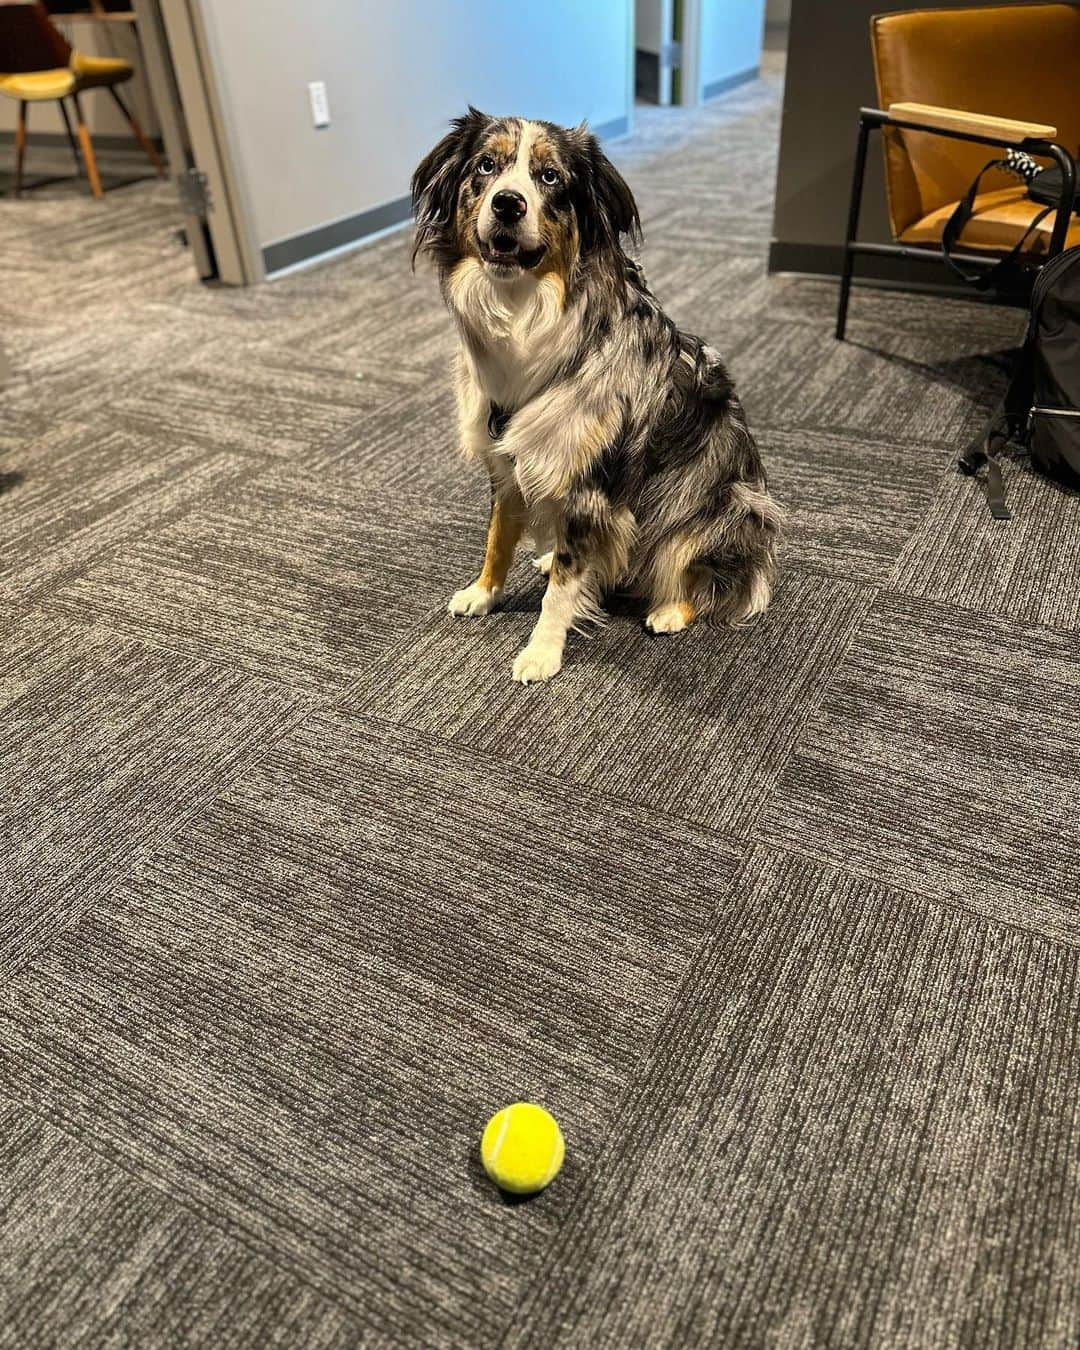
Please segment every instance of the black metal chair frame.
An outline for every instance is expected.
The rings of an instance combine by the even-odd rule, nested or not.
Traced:
[[[999,139],[991,136],[927,126],[892,117],[885,110],[864,107],[860,111],[858,137],[844,250],[835,338],[844,340],[856,255],[919,258],[933,257],[936,248],[940,255],[940,245],[907,245],[857,242],[857,237],[870,132],[888,127],[983,144],[1003,149],[1019,148],[1034,156],[1053,158],[1061,168],[1061,189],[1048,250],[1039,267],[1063,250],[1072,213],[1076,189],[1076,167],[1070,152],[1055,142],[1034,138],[1019,141]],[[952,256],[959,263],[978,268],[992,268],[1000,260],[996,253],[962,253],[954,251]]]

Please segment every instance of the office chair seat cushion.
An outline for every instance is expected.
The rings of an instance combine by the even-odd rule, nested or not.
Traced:
[[[0,75],[0,94],[22,101],[43,101],[60,99],[70,94],[76,86],[76,76],[65,67],[39,71]]]
[[[975,200],[974,211],[956,246],[959,251],[970,250],[1007,251],[1015,245],[1034,218],[1044,207],[1030,198],[1025,184],[979,194]],[[943,230],[956,206],[955,202],[940,207],[907,227],[899,236],[900,242],[908,244],[940,245]],[[1034,229],[1025,252],[1036,256],[1047,252],[1054,221],[1054,213],[1050,212]],[[1080,221],[1074,218],[1068,232],[1066,246],[1080,244]]]
[[[71,58],[71,68],[77,78],[78,90],[95,87],[112,86],[125,82],[131,78],[134,72],[131,63],[119,58],[92,56],[73,50]]]

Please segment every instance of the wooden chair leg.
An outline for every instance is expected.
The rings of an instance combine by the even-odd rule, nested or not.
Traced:
[[[159,177],[165,177],[164,167],[151,141],[146,137],[134,116],[120,97],[115,88],[108,86],[108,90],[123,115],[129,123],[136,138],[145,153],[155,167]]]
[[[13,196],[17,198],[21,195],[27,135],[27,101],[19,101],[18,116],[15,137],[16,156],[15,163],[15,173],[13,189]]]
[[[65,101],[62,97],[57,101],[64,123],[69,144],[71,148],[76,167],[76,173],[79,178],[83,176],[83,165]]]
[[[78,94],[73,93],[72,98],[76,115],[79,141],[81,146],[91,191],[95,198],[101,198],[103,193],[90,134],[83,117]]]

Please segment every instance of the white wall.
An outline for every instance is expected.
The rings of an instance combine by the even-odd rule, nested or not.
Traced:
[[[701,0],[701,49],[700,82],[704,97],[712,85],[759,66],[763,41],[765,0]]]
[[[544,0],[543,4],[513,4],[503,0],[304,0],[290,4],[253,0],[202,0],[208,39],[237,163],[253,213],[256,238],[261,247],[402,198],[416,163],[469,102],[495,114],[523,114],[570,124],[584,118],[598,126],[633,115],[632,0]],[[306,84],[314,79],[326,82],[332,121],[323,131],[312,128]]]

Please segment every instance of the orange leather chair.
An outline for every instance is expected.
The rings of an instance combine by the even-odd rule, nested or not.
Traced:
[[[940,252],[943,227],[985,163],[995,157],[986,147],[1023,149],[1039,160],[1061,165],[1062,188],[1057,207],[1034,228],[1023,245],[1020,261],[1033,270],[1063,248],[1080,243],[1080,221],[1071,214],[1075,189],[1075,157],[1080,151],[1080,7],[1061,3],[914,11],[876,16],[871,21],[871,42],[880,108],[862,109],[835,335],[844,338],[855,255],[924,256],[929,249]],[[976,269],[991,267],[1020,241],[1043,207],[1028,197],[1025,185],[1010,175],[986,174],[954,259]],[[872,131],[882,131],[888,206],[894,244],[858,243],[856,238],[868,141]]]

